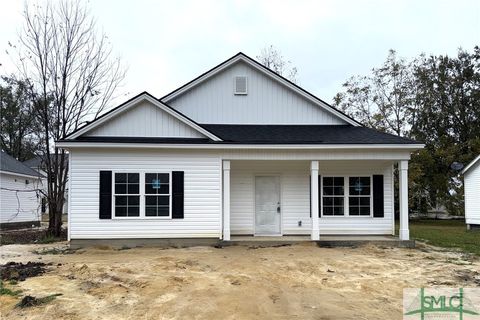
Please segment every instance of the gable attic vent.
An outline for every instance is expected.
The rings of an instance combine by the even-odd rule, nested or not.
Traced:
[[[247,77],[245,76],[236,76],[234,82],[234,94],[237,95],[246,95],[247,93]]]

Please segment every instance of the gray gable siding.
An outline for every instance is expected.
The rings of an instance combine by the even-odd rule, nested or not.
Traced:
[[[165,101],[172,107],[199,123],[212,124],[307,124],[328,125],[347,124],[344,120],[318,106],[277,81],[243,62],[241,60],[170,101]],[[247,76],[247,95],[234,95],[234,80],[236,76]]]
[[[96,136],[109,137],[113,136],[118,137],[159,137],[182,138],[207,138],[196,130],[175,118],[151,103],[144,100],[127,110],[98,127],[86,133],[86,136],[91,137]]]

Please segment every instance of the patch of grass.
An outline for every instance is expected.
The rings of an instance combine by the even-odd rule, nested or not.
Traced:
[[[3,281],[0,281],[0,295],[4,295],[15,296],[19,295],[22,291],[20,290],[14,290],[4,287]]]
[[[28,295],[22,298],[22,300],[18,303],[17,303],[16,307],[20,308],[24,308],[42,305],[50,302],[54,300],[57,296],[61,296],[63,294],[53,294],[44,297],[38,298],[31,296]]]
[[[45,248],[43,249],[37,250],[33,250],[32,253],[40,255],[54,255],[71,254],[75,253],[76,250],[71,249],[67,248]]]
[[[452,258],[448,258],[444,261],[447,263],[449,263],[457,265],[471,265],[472,263],[472,261],[465,261],[458,259]]]
[[[45,244],[53,243],[54,242],[58,241],[57,238],[52,235],[48,235],[48,234],[43,237],[39,239],[38,243]]]
[[[410,229],[410,235],[412,239],[423,241],[431,245],[453,249],[459,249],[465,252],[474,254],[480,257],[480,232],[467,231],[465,221],[461,220],[414,220],[409,223]],[[397,227],[398,229],[398,223],[396,223]]]
[[[33,229],[31,230],[16,230],[0,231],[0,245],[15,244],[43,243],[50,243],[60,241],[65,241],[67,238],[67,230],[63,229],[60,237],[56,238],[48,235],[46,230]]]

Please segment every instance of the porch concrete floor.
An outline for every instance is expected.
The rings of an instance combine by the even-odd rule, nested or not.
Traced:
[[[320,241],[376,241],[380,240],[383,241],[399,241],[398,237],[385,235],[364,235],[366,236],[358,235],[320,235]],[[311,241],[310,235],[300,236],[254,236],[246,235],[244,236],[232,236],[230,241]]]
[[[416,246],[414,240],[401,241],[398,237],[389,235],[320,235],[320,240],[315,242],[320,246],[332,247],[339,246],[353,246],[367,244],[385,245],[389,246],[412,247]],[[280,245],[295,244],[312,241],[309,235],[301,236],[254,236],[247,235],[243,236],[232,236],[230,241],[223,241],[222,244],[227,245],[251,245],[274,246]]]

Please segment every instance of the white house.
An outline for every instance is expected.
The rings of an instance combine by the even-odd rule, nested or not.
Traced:
[[[159,100],[145,91],[57,142],[57,146],[70,152],[69,237],[72,242],[103,239],[183,239],[194,238],[231,240],[231,235],[309,235],[313,241],[325,235],[394,235],[394,201],[393,166],[398,162],[400,171],[400,240],[409,240],[408,213],[408,163],[411,152],[424,146],[418,142],[369,129],[313,95],[263,66],[243,53],[239,53]]]
[[[465,208],[465,218],[468,229],[474,229],[480,228],[480,155],[471,162],[471,163],[466,166],[462,172],[464,176],[464,186]]]
[[[41,209],[41,213],[44,214],[48,213],[47,194],[47,177],[46,166],[44,162],[42,157],[38,156],[30,159],[23,162],[23,164],[36,171],[43,175],[42,179],[43,193]],[[65,198],[63,208],[63,214],[66,214],[68,209],[68,188],[66,188],[64,196]],[[68,154],[67,154],[64,161],[68,166]],[[53,154],[51,159],[55,159]]]
[[[40,207],[41,195],[39,191],[42,188],[41,183],[42,176],[36,171],[26,166],[1,150],[0,159],[0,229],[11,228],[16,228],[36,226],[40,226]]]

